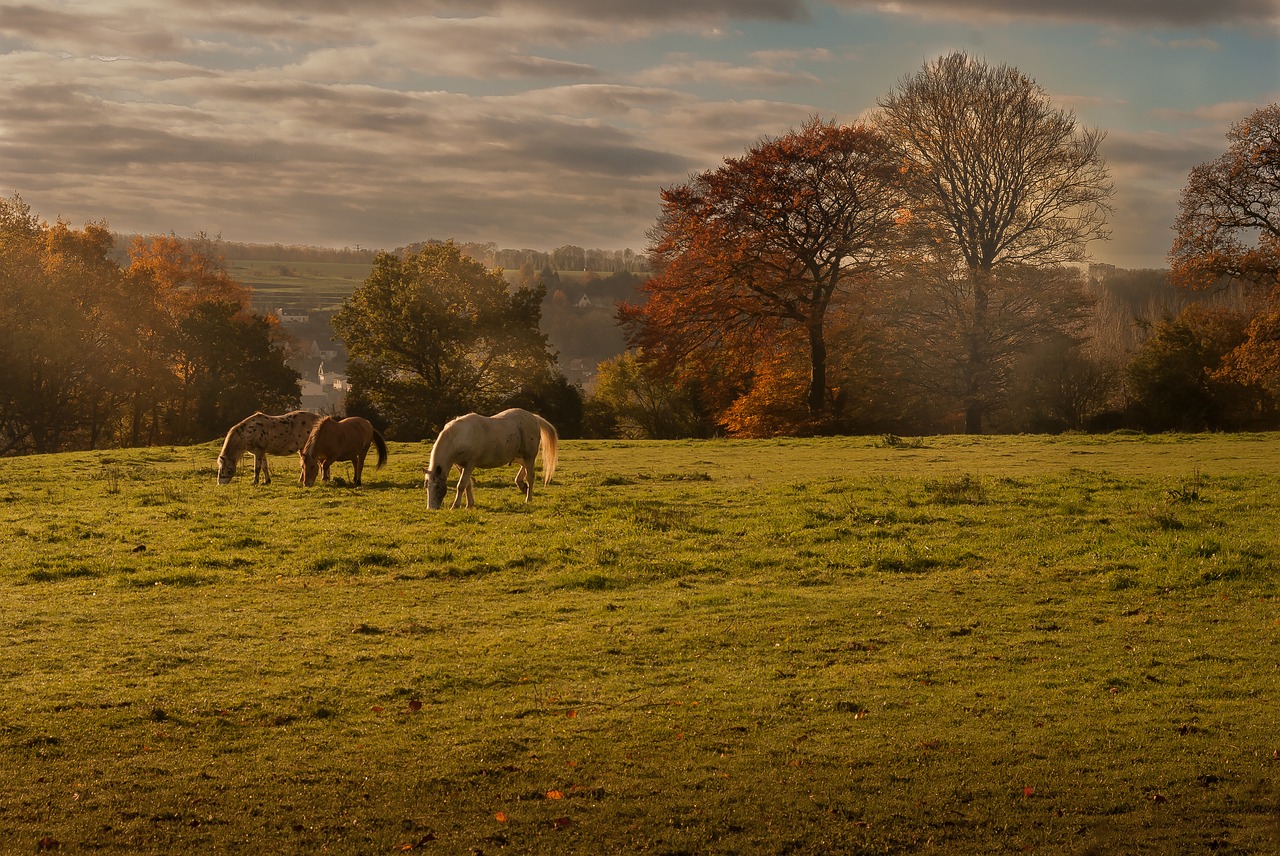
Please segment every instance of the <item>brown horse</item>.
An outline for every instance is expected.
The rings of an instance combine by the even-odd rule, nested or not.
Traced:
[[[327,416],[316,423],[299,453],[301,461],[300,482],[307,487],[313,486],[318,472],[322,471],[324,481],[330,480],[330,465],[336,461],[350,461],[354,468],[354,485],[360,486],[365,459],[371,444],[376,445],[378,450],[377,468],[381,468],[387,461],[387,448],[383,438],[366,419],[359,417],[350,417],[340,420]]]

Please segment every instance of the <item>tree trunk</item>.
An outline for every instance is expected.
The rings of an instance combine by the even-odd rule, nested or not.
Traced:
[[[826,388],[827,352],[822,324],[820,322],[808,324],[809,339],[811,354],[811,376],[807,399],[808,410],[811,417],[817,418],[824,414],[826,402]]]
[[[971,402],[966,409],[966,426],[965,431],[969,434],[981,434],[984,408],[982,404],[977,402]]]
[[[981,434],[984,414],[986,409],[984,402],[985,385],[989,382],[988,361],[989,357],[987,345],[988,335],[989,297],[987,285],[988,270],[972,270],[971,275],[973,290],[973,310],[972,329],[969,346],[969,363],[968,367],[969,387],[969,400],[966,407],[966,434]]]

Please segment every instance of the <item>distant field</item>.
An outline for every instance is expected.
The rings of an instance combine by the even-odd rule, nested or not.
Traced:
[[[228,271],[236,280],[254,289],[254,303],[260,309],[290,308],[295,309],[336,309],[370,275],[370,264],[245,260],[227,259]],[[581,286],[587,275],[584,271],[562,271],[558,275],[566,285]],[[504,270],[504,276],[510,284],[518,283],[521,277],[519,270]],[[609,274],[597,274],[602,278]]]
[[[253,288],[255,305],[260,309],[288,308],[293,309],[336,309],[367,278],[372,265],[344,263],[265,261],[227,259],[228,272],[238,281]]]
[[[244,468],[229,487],[213,484],[217,444],[0,460],[0,852],[201,853],[1160,853],[1280,853],[1280,539],[1280,434],[1229,436],[842,438],[816,440],[563,443],[556,480],[523,505],[507,469],[481,472],[474,510],[428,512],[420,478],[430,444],[392,444],[390,463],[358,490],[341,481],[309,490],[296,485],[296,459],[274,458],[276,482],[254,488]]]

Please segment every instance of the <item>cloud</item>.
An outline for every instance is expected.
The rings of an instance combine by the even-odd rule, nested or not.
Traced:
[[[827,48],[808,48],[806,49],[776,50],[758,50],[751,53],[752,57],[760,62],[770,66],[777,66],[790,67],[800,62],[828,62],[835,58]]]
[[[959,0],[651,0],[230,0],[212,5],[205,0],[21,0],[0,10],[0,174],[43,215],[104,219],[120,230],[222,233],[227,239],[391,247],[434,236],[545,248],[567,243],[640,248],[657,212],[658,191],[819,115],[871,109],[875,101],[841,63],[876,52],[859,30],[828,41],[812,37],[814,14],[834,8],[963,21],[966,30],[1000,18],[1140,25],[1145,28],[1275,23],[1274,0],[1195,2]],[[1055,103],[1108,112],[1107,118],[1195,124],[1185,135],[1111,133],[1106,147],[1126,207],[1165,224],[1189,167],[1220,154],[1226,125],[1247,115],[1254,105],[1237,102],[1141,114],[1119,82],[1106,100],[1092,95],[1055,96]],[[1186,51],[1210,52],[1221,33],[1176,33],[1142,45],[1148,55],[1187,57]],[[895,70],[879,69],[884,88],[892,84]],[[714,38],[715,54],[697,53]],[[1254,99],[1256,87],[1231,96]]]
[[[648,69],[638,73],[633,78],[637,83],[667,86],[675,86],[700,83],[714,83],[747,88],[773,88],[800,84],[821,85],[822,81],[817,75],[775,69],[762,66],[742,66],[725,62],[705,61],[694,61],[669,64]]]
[[[1048,21],[1102,23],[1133,27],[1176,27],[1280,25],[1280,9],[1274,0],[1216,0],[1210,3],[1203,0],[1073,0],[1069,3],[1058,0],[892,0],[834,0],[834,5],[849,9],[860,9],[933,20],[964,21],[974,22],[984,20],[1004,22],[1037,19]]]
[[[1213,132],[1185,133],[1166,133],[1154,131],[1137,132],[1113,132],[1108,134],[1102,145],[1102,151],[1114,173],[1121,173],[1124,181],[1148,183],[1153,180],[1167,186],[1180,187],[1191,169],[1197,165],[1215,157],[1226,148],[1221,135]]]
[[[1206,37],[1202,37],[1191,39],[1183,39],[1161,40],[1154,37],[1150,37],[1151,44],[1177,50],[1204,50],[1215,52],[1221,49],[1221,45],[1216,40]]]
[[[1198,106],[1187,109],[1162,108],[1150,111],[1152,116],[1163,120],[1207,122],[1222,126],[1224,132],[1229,124],[1237,122],[1270,103],[1280,99],[1280,93],[1269,102],[1252,102],[1230,101]]]

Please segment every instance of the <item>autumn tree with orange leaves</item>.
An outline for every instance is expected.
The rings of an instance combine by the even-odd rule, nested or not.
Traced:
[[[1240,383],[1257,385],[1280,397],[1280,103],[1259,109],[1235,125],[1228,132],[1229,149],[1217,158],[1192,169],[1182,193],[1170,257],[1173,281],[1191,289],[1207,289],[1232,280],[1246,285],[1259,306],[1249,323],[1245,339],[1226,356],[1217,374]]]
[[[1201,288],[1212,286],[1224,277],[1242,280],[1269,290],[1280,287],[1280,103],[1260,109],[1233,126],[1227,135],[1230,145],[1222,156],[1193,168],[1181,196],[1179,215],[1175,223],[1176,236],[1169,256],[1174,280],[1188,287]]]
[[[791,423],[818,423],[829,414],[833,393],[827,334],[829,312],[841,302],[855,300],[890,259],[901,202],[895,188],[898,168],[883,137],[870,127],[842,125],[814,118],[800,129],[759,143],[741,156],[661,192],[661,214],[651,233],[651,262],[658,272],[642,287],[645,303],[623,305],[619,314],[631,344],[667,371],[695,371],[722,416],[744,399],[757,395],[769,400],[768,406],[795,411]],[[797,358],[805,368],[799,379],[793,368]]]
[[[115,238],[103,223],[89,223],[83,229],[42,221],[19,196],[0,200],[0,370],[0,455],[211,439],[254,410],[297,406],[298,375],[286,365],[279,332],[271,322],[248,311],[247,291],[228,276],[209,241],[172,238],[136,239],[129,268],[122,268],[115,258]]]

